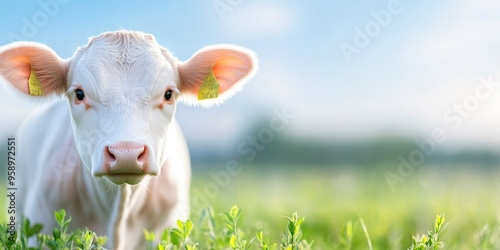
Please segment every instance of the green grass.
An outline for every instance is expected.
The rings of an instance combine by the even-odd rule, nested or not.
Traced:
[[[368,249],[360,218],[364,221],[374,249],[401,249],[409,247],[412,242],[412,235],[427,233],[427,229],[432,227],[432,218],[437,214],[446,214],[448,220],[451,224],[442,238],[448,249],[474,249],[478,244],[479,233],[485,225],[498,232],[500,209],[500,171],[479,172],[472,169],[419,169],[402,183],[397,185],[394,192],[389,188],[383,175],[385,171],[378,169],[358,171],[347,168],[327,170],[312,168],[268,170],[246,168],[239,175],[232,178],[229,186],[221,190],[220,194],[209,201],[216,211],[223,211],[235,203],[245,212],[243,220],[247,228],[263,229],[270,233],[271,240],[278,241],[283,226],[280,215],[287,215],[296,211],[306,218],[303,227],[305,239],[316,241],[314,245],[320,249],[330,249],[341,244],[341,236],[349,222],[353,228],[352,249]],[[193,189],[202,190],[211,180],[208,174],[197,172],[194,177]]]
[[[267,170],[245,167],[242,172],[228,181],[228,185],[211,194],[207,199],[214,210],[195,207],[192,212],[190,233],[186,221],[173,238],[170,230],[164,235],[156,235],[156,240],[164,238],[165,242],[191,242],[200,249],[206,249],[210,245],[216,249],[236,249],[251,245],[253,249],[265,249],[257,245],[275,246],[279,250],[284,240],[292,240],[299,235],[290,231],[290,221],[299,222],[300,238],[296,245],[302,240],[302,249],[312,242],[312,249],[371,249],[404,249],[437,249],[443,242],[445,249],[500,249],[500,195],[500,171],[479,171],[463,168],[422,168],[396,186],[394,192],[389,188],[383,174],[386,170],[376,169],[359,171],[348,168],[325,169],[312,167],[297,169],[280,168]],[[209,172],[194,170],[192,193],[204,193],[204,188],[216,182],[211,178]],[[443,233],[444,223],[438,228],[439,217],[432,223],[437,214],[446,214],[446,221],[450,223]],[[238,213],[230,209],[234,204],[238,204]],[[220,242],[211,244],[209,239]],[[151,244],[151,249],[157,245]]]
[[[178,219],[176,228],[165,228],[162,234],[157,236],[153,231],[144,230],[144,237],[146,241],[146,249],[151,250],[179,249],[194,250],[199,248],[206,249],[235,249],[239,250],[254,249],[270,250],[279,248],[285,250],[309,250],[313,248],[314,241],[308,241],[302,238],[303,234],[301,227],[305,219],[294,212],[291,217],[287,217],[287,228],[281,236],[281,243],[271,243],[264,232],[260,231],[253,236],[244,233],[239,222],[241,211],[235,204],[229,211],[222,214],[223,220],[216,218],[213,208],[203,209],[203,215],[197,224],[198,229],[193,231],[194,223],[189,219],[184,222]],[[54,216],[59,226],[53,229],[51,234],[40,233],[43,225],[39,224],[32,225],[28,219],[23,219],[22,227],[17,234],[12,235],[5,224],[0,225],[0,247],[7,250],[38,249],[44,249],[48,248],[53,250],[68,249],[88,250],[95,249],[104,249],[103,245],[107,241],[106,237],[98,236],[93,232],[85,228],[70,232],[68,228],[72,217],[67,218],[65,210],[54,211]],[[412,237],[412,244],[408,250],[434,250],[443,249],[444,243],[438,239],[448,225],[445,221],[445,215],[437,215],[434,225],[434,230],[429,230],[426,235]],[[352,223],[347,223],[348,227],[340,237],[342,243],[338,247],[344,249],[352,249],[353,237]],[[360,218],[368,248],[372,250],[373,246],[368,231],[362,218]],[[491,234],[483,234],[479,245],[484,249],[489,246]],[[28,248],[28,241],[34,237],[39,245]],[[491,245],[492,249],[497,245]]]
[[[59,227],[53,229],[51,234],[47,234],[39,233],[44,225],[38,224],[31,225],[29,219],[23,219],[22,225],[17,234],[12,235],[4,224],[0,225],[0,245],[1,249],[10,250],[18,250],[31,249],[35,250],[48,249],[56,250],[75,249],[83,250],[102,249],[102,247],[106,241],[106,237],[98,236],[93,232],[87,229],[79,229],[75,231],[69,232],[68,229],[71,218],[67,218],[65,210],[54,211],[54,219],[58,222]],[[28,240],[32,238],[37,238],[38,246],[28,248]]]

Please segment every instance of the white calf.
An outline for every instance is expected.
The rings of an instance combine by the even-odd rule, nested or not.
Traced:
[[[0,82],[12,89],[22,98],[41,102],[60,97],[65,100],[37,110],[23,123],[18,132],[18,177],[22,182],[18,189],[21,211],[34,222],[44,224],[46,231],[56,226],[53,217],[54,210],[65,209],[72,218],[72,227],[87,227],[102,235],[108,235],[108,247],[115,249],[142,249],[144,243],[142,230],[147,229],[159,233],[163,228],[174,225],[176,219],[186,219],[188,215],[190,172],[189,156],[183,136],[174,118],[176,103],[180,100],[193,104],[208,106],[221,103],[240,89],[246,81],[254,75],[256,68],[256,58],[252,51],[236,46],[226,45],[211,46],[201,49],[185,62],[181,62],[168,51],[157,43],[152,35],[139,32],[119,31],[104,33],[90,39],[88,44],[78,49],[71,59],[62,60],[47,46],[31,42],[19,42],[0,47]]]

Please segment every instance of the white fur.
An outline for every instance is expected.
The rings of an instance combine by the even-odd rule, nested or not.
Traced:
[[[176,102],[180,99],[196,104],[192,93],[181,93],[183,88],[178,67],[183,64],[155,41],[152,35],[136,32],[119,31],[105,33],[90,39],[87,45],[78,49],[72,58],[59,61],[64,66],[66,82],[61,82],[62,86],[50,86],[54,89],[64,89],[63,94],[45,93],[49,96],[62,95],[65,100],[37,110],[26,120],[18,131],[19,175],[22,185],[19,189],[20,210],[35,223],[43,223],[45,232],[56,226],[52,212],[64,208],[72,218],[71,227],[76,228],[87,227],[102,235],[108,235],[108,247],[115,249],[144,249],[143,229],[153,230],[159,235],[164,228],[175,225],[177,219],[185,220],[189,214],[190,167],[188,150],[180,129],[174,119]],[[151,149],[151,168],[156,168],[157,176],[148,176],[137,185],[116,185],[105,177],[94,175],[103,169],[103,151],[105,146],[122,140],[133,141],[145,144]],[[201,105],[220,103],[240,89],[247,80],[254,75],[256,59],[254,53],[244,48],[227,46],[217,46],[216,49],[235,50],[249,55],[252,70],[245,69],[246,74],[231,83],[231,88],[215,100],[201,101]],[[175,92],[173,103],[165,102],[163,95],[168,88]],[[74,89],[83,89],[86,98],[81,102],[75,100]],[[5,60],[0,62],[0,72],[8,72],[9,66],[6,55]],[[201,60],[208,60],[213,47],[202,50]],[[23,46],[19,44],[0,48],[0,55],[13,46]],[[31,48],[46,50],[44,46],[30,43]],[[12,85],[8,80],[0,75],[0,83]],[[22,94],[24,99],[43,99]],[[18,92],[18,88],[9,87]]]

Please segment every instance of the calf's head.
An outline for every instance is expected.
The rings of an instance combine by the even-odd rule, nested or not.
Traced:
[[[192,104],[211,106],[222,102],[239,90],[248,79],[253,76],[257,67],[254,53],[244,48],[230,45],[218,45],[206,47],[198,51],[187,61],[181,62],[168,51],[157,43],[152,35],[139,32],[122,31],[104,33],[89,40],[88,44],[78,49],[71,59],[63,60],[47,46],[32,42],[17,42],[0,48],[0,80],[27,99],[44,101],[53,97],[62,96],[68,100],[76,146],[82,160],[93,176],[102,177],[115,184],[139,184],[147,175],[158,175],[172,150],[166,147],[169,136],[169,128],[176,110],[176,103],[180,100]]]

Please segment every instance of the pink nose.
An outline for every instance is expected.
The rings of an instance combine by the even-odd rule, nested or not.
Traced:
[[[129,174],[136,175],[141,175],[148,174],[149,167],[149,151],[146,145],[128,141],[124,141],[113,145],[106,146],[104,149],[104,155],[105,157],[104,166],[107,171],[109,175]]]

